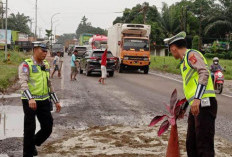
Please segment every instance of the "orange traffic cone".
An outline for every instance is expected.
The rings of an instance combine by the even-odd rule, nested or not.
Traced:
[[[173,125],[175,126],[171,126],[171,131],[169,139],[168,146],[167,150],[166,157],[180,157],[179,143],[178,136],[177,125]]]

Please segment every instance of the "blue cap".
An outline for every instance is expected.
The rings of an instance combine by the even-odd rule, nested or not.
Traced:
[[[43,51],[47,51],[48,49],[48,47],[46,43],[45,42],[35,41],[37,42],[33,42],[33,47],[35,48],[36,47],[40,47]]]

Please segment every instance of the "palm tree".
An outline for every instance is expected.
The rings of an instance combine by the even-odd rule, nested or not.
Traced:
[[[220,0],[220,4],[215,5],[215,6],[212,11],[212,13],[205,19],[209,22],[208,23],[204,30],[204,33],[207,34],[214,31],[215,33],[215,31],[224,36],[226,32],[230,32],[232,29],[232,18],[231,20],[232,14],[232,2],[227,0]],[[221,34],[222,33],[224,34]]]
[[[19,13],[15,14],[12,13],[12,15],[11,13],[8,19],[8,27],[9,29],[22,32],[22,33],[31,34],[30,27],[29,29],[28,23],[31,21],[29,16],[25,16],[22,12],[22,14]]]
[[[166,3],[163,3],[163,6],[160,20],[161,26],[167,37],[168,36],[173,36],[171,35],[178,33],[176,32],[180,31],[180,25],[178,17],[176,15],[176,11],[174,7],[173,6],[169,7]]]

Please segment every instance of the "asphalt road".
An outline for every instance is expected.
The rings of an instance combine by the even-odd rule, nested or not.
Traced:
[[[70,81],[70,57],[65,55],[64,60],[62,79],[57,78],[57,76],[54,76],[53,83],[63,106],[61,114],[53,113],[54,119],[54,133],[48,141],[56,141],[62,135],[62,130],[66,133],[70,130],[85,130],[85,129],[97,126],[113,126],[117,125],[137,127],[138,126],[146,126],[155,115],[164,113],[166,109],[165,110],[164,102],[168,103],[173,90],[177,89],[179,99],[183,98],[182,84],[179,82],[150,74],[146,75],[139,72],[124,73],[120,74],[116,72],[114,77],[109,77],[106,81],[106,85],[102,85],[98,83],[98,78],[100,77],[97,73],[90,77],[79,74],[77,77],[77,81]],[[217,136],[227,139],[228,141],[232,143],[232,117],[231,102],[232,98],[220,95],[218,95],[217,98],[219,106],[216,128]],[[4,147],[10,150],[4,152],[17,151],[19,155],[23,146],[19,144],[21,139],[17,139],[17,145],[12,145],[8,147]],[[16,140],[14,138],[0,141],[0,155],[2,150],[1,146],[6,145],[10,145],[11,141]],[[185,128],[187,119],[186,118],[180,122]],[[17,106],[21,106],[21,102],[18,102]]]
[[[63,79],[59,80],[55,79],[54,82],[60,83],[61,86],[56,88],[61,92],[59,94],[63,100],[65,107],[62,113],[67,114],[67,116],[64,116],[59,120],[61,123],[62,119],[67,119],[67,126],[71,126],[76,127],[81,126],[83,127],[99,125],[126,124],[136,125],[149,123],[149,121],[143,121],[143,116],[153,116],[159,113],[163,113],[165,110],[163,103],[168,103],[170,95],[174,89],[177,89],[179,98],[183,98],[182,85],[181,83],[170,79],[152,75],[152,74],[145,75],[139,72],[123,73],[122,74],[116,73],[114,77],[111,77],[106,80],[106,85],[102,86],[97,82],[99,75],[95,73],[92,77],[87,77],[84,75],[78,75],[78,81],[70,81],[69,78],[70,69],[69,64],[69,57],[66,56],[65,59]],[[216,128],[217,135],[221,136],[232,142],[232,102],[231,104],[232,98],[221,95],[217,95],[218,107],[218,114]],[[75,122],[68,120],[71,116]],[[114,117],[113,119],[109,117]]]

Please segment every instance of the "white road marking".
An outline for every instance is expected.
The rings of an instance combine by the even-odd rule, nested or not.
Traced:
[[[149,72],[149,74],[154,75],[165,78],[176,81],[177,82],[181,83],[183,82],[177,79],[166,76],[160,74],[156,74],[151,72]]]
[[[177,82],[181,83],[183,82],[177,79],[166,76],[163,75],[150,72],[149,73],[149,74],[161,77],[169,79]],[[225,94],[220,94],[226,97],[232,98],[232,96]]]
[[[232,98],[232,96],[224,94],[221,94],[221,95]]]

